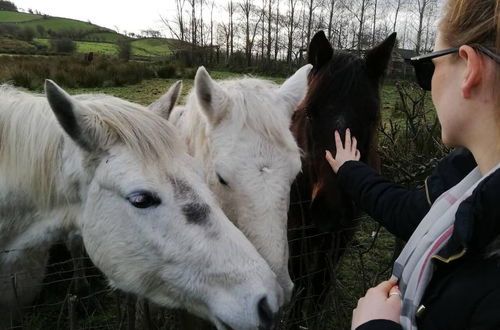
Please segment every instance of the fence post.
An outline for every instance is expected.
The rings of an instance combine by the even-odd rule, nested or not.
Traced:
[[[78,321],[76,316],[75,307],[75,303],[77,300],[77,296],[75,295],[69,294],[68,301],[68,313],[69,329],[72,330],[77,330],[78,326]]]

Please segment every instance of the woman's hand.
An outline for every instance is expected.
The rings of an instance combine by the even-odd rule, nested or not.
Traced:
[[[357,141],[355,137],[351,137],[350,131],[351,130],[347,129],[345,135],[345,147],[343,144],[339,132],[336,130],[334,134],[335,136],[336,154],[334,158],[330,152],[331,151],[326,150],[326,159],[332,168],[335,173],[337,173],[340,167],[346,162],[352,160],[359,161],[360,157],[360,153],[357,147]]]
[[[377,286],[369,289],[364,297],[359,299],[358,302],[357,308],[353,310],[353,315],[351,327],[352,330],[369,321],[379,319],[384,319],[393,321],[399,324],[400,320],[401,304],[402,304],[400,291],[396,280],[389,280],[381,283]]]

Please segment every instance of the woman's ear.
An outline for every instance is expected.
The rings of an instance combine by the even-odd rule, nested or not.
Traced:
[[[473,89],[479,85],[482,80],[483,70],[484,66],[482,62],[482,58],[476,50],[470,46],[465,45],[460,47],[459,54],[460,58],[465,61],[466,69],[465,76],[462,85],[462,96],[467,99],[471,97]]]

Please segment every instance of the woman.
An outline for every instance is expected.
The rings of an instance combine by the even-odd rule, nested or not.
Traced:
[[[442,129],[442,140],[447,146],[464,147],[472,153],[460,149],[445,159],[427,183],[425,191],[409,192],[383,179],[360,162],[355,140],[347,130],[344,145],[335,131],[336,155],[326,152],[326,158],[344,186],[358,205],[398,236],[409,240],[394,266],[392,279],[369,290],[353,312],[352,329],[494,329],[500,329],[500,104],[500,97],[497,91],[500,86],[500,24],[499,20],[500,0],[448,0],[439,28],[434,53],[412,59],[419,84],[425,89],[432,89],[432,97]],[[461,154],[460,163],[452,161]],[[433,206],[426,206],[426,201]]]

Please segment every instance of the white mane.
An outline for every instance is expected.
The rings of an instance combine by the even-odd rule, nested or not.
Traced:
[[[31,193],[34,203],[40,208],[48,208],[61,197],[56,190],[56,178],[61,163],[63,143],[73,143],[68,139],[57,121],[44,95],[33,95],[18,90],[8,85],[0,85],[0,164],[1,180],[5,180],[6,186],[15,187],[25,193]],[[182,144],[169,123],[141,106],[114,97],[103,95],[78,95],[73,98],[93,114],[87,119],[96,122],[100,130],[97,134],[105,140],[104,145],[110,146],[120,141],[147,162],[165,161],[174,155],[176,149],[182,148]]]

